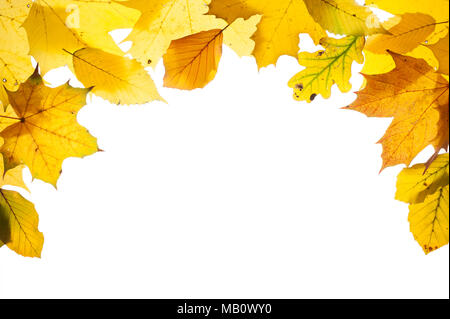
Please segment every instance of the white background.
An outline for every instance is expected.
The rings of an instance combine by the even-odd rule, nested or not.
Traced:
[[[31,182],[29,171],[24,174],[32,193],[28,197],[34,202],[40,215],[40,229],[46,235],[42,259],[24,259],[6,248],[0,249],[0,298],[53,298],[373,298],[449,298],[449,253],[448,246],[425,257],[409,230],[407,205],[394,200],[396,176],[402,167],[389,168],[379,175],[381,146],[375,144],[390,123],[389,119],[369,119],[358,113],[339,109],[355,100],[355,93],[342,94],[335,89],[330,100],[317,99],[311,104],[295,102],[286,82],[301,69],[294,58],[282,57],[276,68],[272,66],[258,72],[253,58],[239,58],[226,47],[217,78],[203,90],[189,92],[167,89],[159,90],[169,104],[159,103],[137,106],[116,106],[94,97],[79,114],[79,121],[99,139],[99,147],[106,151],[83,159],[70,159],[65,161],[57,190],[39,181]],[[49,74],[48,80],[54,85],[64,83],[70,75],[66,72]],[[164,71],[161,63],[151,74],[160,88]],[[354,91],[361,86],[360,66],[355,65]],[[428,148],[418,160],[426,160],[432,151]],[[306,39],[302,46],[314,50]]]

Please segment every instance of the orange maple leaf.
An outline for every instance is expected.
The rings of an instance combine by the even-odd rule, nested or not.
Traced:
[[[383,164],[382,169],[399,164],[409,165],[419,152],[429,145],[433,145],[436,149],[445,148],[448,144],[448,125],[449,83],[423,60],[404,56],[389,51],[396,64],[396,68],[390,72],[378,75],[364,75],[367,81],[366,87],[357,93],[358,97],[356,101],[346,108],[361,112],[370,117],[394,117],[393,121],[379,142],[383,145]]]

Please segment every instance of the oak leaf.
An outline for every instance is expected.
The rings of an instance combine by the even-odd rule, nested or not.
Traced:
[[[24,164],[28,166],[33,177],[40,179],[55,186],[61,172],[62,161],[69,157],[82,157],[93,154],[98,151],[96,140],[85,128],[78,124],[76,119],[77,113],[86,103],[86,96],[90,89],[84,89],[74,88],[66,84],[56,88],[50,88],[44,85],[41,77],[37,71],[22,85],[17,92],[7,92],[11,106],[4,114],[0,114],[0,125],[3,129],[0,134],[4,141],[0,149],[4,159],[5,170],[11,169],[19,165]]]
[[[449,84],[441,75],[437,73],[423,60],[404,56],[391,52],[397,68],[388,73],[377,75],[364,75],[368,83],[363,90],[359,91],[357,100],[347,108],[361,112],[370,117],[394,117],[393,121],[387,130],[383,138],[379,141],[383,146],[383,164],[382,169],[399,164],[409,165],[419,152],[431,144],[436,148],[442,147],[439,143],[444,139],[448,128],[442,126],[445,122],[441,118],[448,118]]]
[[[364,37],[353,36],[349,36],[341,39],[326,38],[322,39],[320,43],[326,50],[312,53],[304,52],[299,54],[299,63],[307,68],[293,77],[289,82],[289,86],[294,89],[294,98],[298,100],[304,100],[311,102],[319,93],[325,98],[329,98],[331,94],[331,88],[335,83],[342,92],[348,92],[352,87],[349,81],[351,77],[351,69],[353,62],[364,63],[364,58],[362,51],[365,42]]]

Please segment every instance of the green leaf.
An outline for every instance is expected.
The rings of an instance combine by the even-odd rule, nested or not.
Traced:
[[[320,43],[326,50],[313,53],[303,52],[299,54],[299,63],[307,68],[293,77],[289,82],[289,86],[294,89],[294,98],[297,100],[304,100],[311,102],[319,93],[325,98],[329,98],[331,94],[331,88],[335,83],[343,93],[350,91],[352,86],[349,81],[351,77],[351,68],[354,61],[360,64],[364,62],[364,57],[362,51],[365,41],[364,37],[349,36],[341,39],[327,38],[323,38]]]
[[[43,234],[38,229],[39,218],[33,204],[24,198],[18,192],[0,189],[0,240],[5,243],[10,249],[23,256],[28,257],[40,257],[44,241]]]
[[[373,14],[369,8],[359,5],[353,0],[304,0],[309,12],[316,22],[322,26],[325,29],[333,33],[343,35],[357,35],[361,36],[379,33],[387,33],[381,26],[377,17]]]

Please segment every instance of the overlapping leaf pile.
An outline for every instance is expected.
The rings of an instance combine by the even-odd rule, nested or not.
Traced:
[[[96,139],[77,122],[77,112],[85,105],[87,94],[94,94],[116,104],[142,104],[157,100],[164,101],[145,68],[154,66],[162,59],[165,66],[164,87],[188,90],[202,88],[215,78],[224,43],[241,56],[254,56],[259,69],[275,63],[282,54],[296,57],[304,69],[289,81],[296,100],[311,102],[320,95],[329,99],[334,83],[343,92],[351,91],[352,63],[364,64],[365,86],[358,92],[356,101],[346,108],[364,113],[368,116],[393,118],[391,125],[380,141],[383,147],[383,168],[400,164],[409,166],[419,153],[431,144],[436,151],[428,162],[405,168],[398,178],[396,198],[409,204],[411,232],[427,254],[448,243],[449,156],[441,150],[448,150],[449,141],[448,122],[449,105],[448,0],[407,1],[371,0],[362,5],[353,0],[115,0],[0,0],[0,114],[0,151],[3,159],[0,186],[0,246],[5,245],[23,256],[40,257],[43,245],[43,236],[38,229],[38,216],[32,204],[18,193],[3,186],[26,187],[22,180],[22,168],[27,165],[33,177],[56,186],[64,158],[88,156],[98,151]],[[41,77],[49,71],[66,65],[86,88],[75,88],[67,84],[54,88],[47,87]],[[111,31],[128,28],[132,30],[125,40],[133,42],[130,51],[124,53],[110,35]],[[307,34],[324,49],[312,53],[299,51],[299,34]],[[376,8],[389,12],[393,17],[381,23],[371,8]],[[33,59],[38,63],[39,68],[33,68]]]

